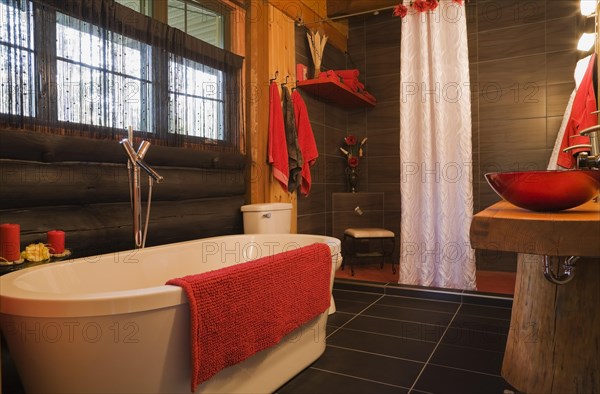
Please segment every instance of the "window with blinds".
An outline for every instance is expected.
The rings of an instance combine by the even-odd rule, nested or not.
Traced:
[[[72,0],[0,0],[0,83],[3,91],[0,101],[0,127],[4,122],[2,116],[20,127],[29,124],[61,130],[78,130],[77,125],[85,125],[94,136],[125,129],[131,125],[136,132],[143,132],[177,146],[208,143],[238,149],[241,131],[240,112],[240,85],[242,58],[215,46],[191,37],[110,0],[91,0],[84,2]],[[25,117],[34,118],[28,122]]]

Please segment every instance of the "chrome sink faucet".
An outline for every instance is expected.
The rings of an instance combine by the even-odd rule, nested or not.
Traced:
[[[579,134],[582,136],[589,136],[590,140],[589,149],[590,147],[590,153],[582,152],[578,155],[577,160],[577,168],[585,168],[589,169],[596,168],[600,168],[600,150],[598,138],[598,132],[600,129],[600,125],[596,125],[582,130]]]
[[[600,169],[600,149],[598,137],[598,131],[600,131],[600,125],[595,125],[582,130],[578,135],[585,136],[589,136],[590,140],[590,144],[580,144],[567,147],[562,151],[567,152],[576,149],[588,149],[590,152],[580,152],[577,156],[576,164],[578,169]],[[599,113],[597,111],[592,114]]]
[[[132,144],[133,136],[133,132],[130,125],[128,133],[128,137],[120,141],[128,157],[127,167],[128,169],[130,200],[133,217],[133,230],[134,234],[135,248],[144,248],[147,234],[151,204],[152,189],[154,180],[158,183],[164,179],[143,160],[150,146],[150,142],[143,140],[136,152]],[[141,198],[141,186],[140,169],[142,169],[148,174],[149,186],[145,225],[142,233]]]

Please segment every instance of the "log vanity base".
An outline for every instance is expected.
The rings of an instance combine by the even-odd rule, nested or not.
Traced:
[[[567,211],[544,213],[527,211],[502,201],[476,214],[471,225],[471,243],[474,248],[501,251],[511,251],[519,253],[511,322],[502,368],[502,376],[518,390],[527,393],[600,393],[600,204],[590,202]],[[543,275],[543,255],[554,256],[582,256],[575,264],[575,276],[569,283],[558,285],[549,282]]]
[[[574,280],[564,285],[555,285],[546,280],[542,273],[542,256],[520,254],[519,259],[511,321],[501,375],[518,390],[528,393],[600,393],[600,258],[582,258],[577,261]]]

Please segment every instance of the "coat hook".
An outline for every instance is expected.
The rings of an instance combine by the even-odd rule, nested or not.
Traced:
[[[285,82],[281,84],[283,85],[281,86],[286,86],[288,82],[289,75],[287,75],[285,79]]]
[[[270,83],[271,83],[277,80],[279,72],[278,69],[275,73],[275,77],[272,79],[270,79]]]

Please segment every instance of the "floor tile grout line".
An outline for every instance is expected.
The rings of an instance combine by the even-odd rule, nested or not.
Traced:
[[[347,350],[353,352],[361,353],[366,354],[397,360],[420,364],[424,364],[424,361],[415,360],[403,357],[395,356],[387,354],[378,353],[359,349],[336,345],[326,345],[332,348]]]
[[[364,378],[353,375],[346,374],[338,372],[320,368],[316,367],[310,367],[310,369],[333,374],[341,376],[348,377],[365,381],[379,384],[393,387],[397,388],[408,389],[407,387],[393,384],[379,381],[371,379]]]
[[[377,283],[374,287],[370,281],[369,284],[351,284],[357,286],[383,288],[384,290],[384,295],[392,297],[399,297],[439,302],[452,303],[464,303],[479,306],[480,304],[468,302],[465,302],[465,298],[473,298],[481,300],[495,300],[511,302],[514,301],[514,295],[501,293],[491,294],[480,294],[449,292],[449,291],[426,289],[416,289],[391,286],[388,284]],[[454,296],[461,299],[457,301],[452,301],[434,298],[430,298],[425,296],[417,296],[403,295],[387,293],[387,289],[397,289],[404,290],[409,292],[414,291],[419,292],[445,295]],[[334,288],[334,290],[362,293],[379,294],[366,290],[356,290]],[[512,307],[493,305],[483,305],[487,307],[510,309]]]
[[[474,329],[462,327],[451,327],[451,325],[452,321],[448,327],[448,329],[459,330],[477,333],[489,334],[503,336],[508,336],[508,334],[510,330],[510,328],[506,330],[506,333],[496,332],[492,332],[488,330],[478,329]]]
[[[344,330],[369,334],[371,334],[383,336],[393,338],[418,342],[431,343],[437,343],[437,340],[433,341],[418,339],[403,336],[399,336],[395,335],[382,333],[378,332],[362,330],[350,328],[344,328]],[[439,326],[442,327],[444,326]]]
[[[368,314],[364,314],[361,316],[372,318],[376,318],[394,321],[399,322],[411,323],[432,326],[444,327],[448,325],[446,324],[438,324],[422,322],[415,321],[411,320],[397,319],[387,317],[377,316]]]
[[[383,293],[382,295],[370,304],[369,304],[363,309],[354,316],[332,332],[333,333],[328,334],[325,339],[329,338],[331,336],[341,329],[356,318],[357,317],[363,312],[373,305],[382,298],[384,297]]]
[[[409,390],[408,394],[410,394],[419,380],[425,369],[429,363],[443,339],[450,326],[454,320],[461,308],[462,304],[460,304],[452,319],[444,331],[438,342],[432,351],[429,357],[424,364],[421,370],[415,379],[410,389]]]
[[[359,332],[378,335],[390,337],[392,338],[403,339],[420,342],[429,343],[438,343],[438,341],[432,341],[399,336],[395,335],[372,331],[361,330],[352,328],[344,327],[343,329],[348,331]],[[460,345],[450,343],[446,343],[445,346],[450,346],[456,348],[464,349],[481,351],[491,353],[503,354],[505,352],[502,350],[495,350],[477,347],[472,346]],[[484,331],[468,330],[470,331],[475,332],[490,333]],[[506,334],[492,333],[494,335],[499,335],[503,336]],[[329,326],[329,327],[337,329],[338,328],[343,328],[341,327]],[[437,325],[437,327],[445,327],[441,325]],[[448,327],[452,329],[457,329],[452,327]],[[423,323],[416,323],[419,324],[425,324]]]
[[[499,374],[495,374],[484,372],[461,368],[447,365],[435,363],[429,363],[429,365],[432,365],[444,368],[452,369],[466,372],[495,377],[503,377]]]
[[[452,315],[457,311],[449,312],[444,311],[429,309],[417,308],[397,305],[385,304],[378,304],[378,306],[382,306],[386,307],[395,308],[408,309],[418,311],[438,313]],[[506,321],[511,321],[510,317],[506,318],[496,317],[484,315],[470,313],[466,313],[461,316],[469,316],[487,319]],[[368,302],[363,302],[355,300],[349,299],[339,298],[335,298],[338,300],[343,301],[341,300],[347,301],[366,304]],[[505,309],[510,310],[510,308],[498,307],[492,307],[491,308]],[[458,307],[462,303],[454,303]],[[446,301],[438,301],[443,302],[452,303]],[[400,320],[398,319],[391,319],[394,320]],[[437,300],[432,302],[438,302]],[[471,303],[467,305],[472,305]]]
[[[378,306],[382,306],[386,307],[395,308],[408,309],[418,311],[430,312],[437,313],[441,313],[449,315],[453,315],[456,311],[449,312],[433,310],[428,309],[414,308],[402,306],[393,305],[385,304],[378,304]],[[457,303],[457,305],[461,305],[459,304]]]

